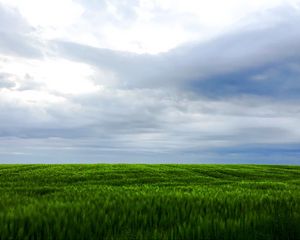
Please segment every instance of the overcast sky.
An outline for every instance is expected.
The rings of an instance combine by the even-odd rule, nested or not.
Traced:
[[[300,164],[300,0],[155,0],[0,0],[0,163],[137,163],[250,163],[273,164]]]

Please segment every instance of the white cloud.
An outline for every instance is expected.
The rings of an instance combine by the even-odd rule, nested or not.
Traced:
[[[83,12],[83,8],[78,4],[71,0],[53,0],[49,1],[45,0],[25,0],[27,1],[19,0],[0,0],[9,6],[15,7],[22,15],[28,22],[31,26],[38,28],[50,28],[59,29],[63,27],[67,27],[72,24],[80,17]]]
[[[20,88],[29,82],[33,83],[33,82],[51,91],[55,91],[59,93],[80,94],[97,91],[101,86],[93,84],[92,77],[95,71],[88,65],[83,63],[73,62],[68,60],[53,58],[49,58],[41,60],[34,59],[28,60],[24,60],[16,57],[7,58],[7,61],[0,66],[0,70],[15,77],[15,81]]]
[[[125,51],[129,51],[139,53],[154,53],[164,52],[190,41],[204,41],[221,34],[235,27],[240,27],[251,20],[251,16],[282,5],[287,4],[297,8],[299,1],[295,0],[271,0],[249,1],[231,0],[226,2],[217,0],[209,1],[183,0],[174,2],[166,0],[161,1],[137,1],[133,0],[121,1],[103,1],[93,2],[83,1],[61,0],[48,1],[32,0],[25,1],[19,0],[0,0],[4,3],[15,7],[30,24],[35,27],[44,38],[51,39],[71,40],[83,44]]]

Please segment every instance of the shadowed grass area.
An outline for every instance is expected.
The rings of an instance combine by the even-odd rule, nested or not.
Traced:
[[[146,239],[295,239],[300,239],[300,166],[229,165],[146,165],[100,164],[98,165],[0,165],[0,239]]]

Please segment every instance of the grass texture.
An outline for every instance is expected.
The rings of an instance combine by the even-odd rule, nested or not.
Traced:
[[[273,239],[300,240],[300,166],[227,165],[152,165],[100,164],[98,165],[0,165],[0,239],[25,240],[53,239],[60,240],[93,239],[190,239],[231,239],[259,239],[266,240]]]

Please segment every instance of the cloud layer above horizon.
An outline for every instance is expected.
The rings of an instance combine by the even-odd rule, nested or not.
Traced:
[[[50,1],[28,0],[0,0],[0,163],[81,163],[114,162],[129,163],[243,163],[300,164],[300,0],[248,0],[210,1],[182,0],[176,2],[168,0],[153,1],[139,0],[54,0]]]

